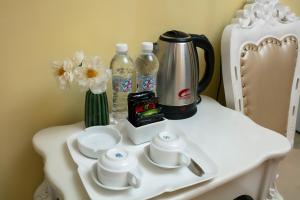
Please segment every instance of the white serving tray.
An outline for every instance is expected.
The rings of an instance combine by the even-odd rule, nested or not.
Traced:
[[[134,188],[121,191],[112,191],[99,187],[92,179],[91,170],[93,170],[93,165],[97,160],[86,157],[79,152],[76,139],[80,133],[74,134],[67,139],[67,145],[73,159],[78,166],[78,172],[82,182],[91,200],[118,200],[122,199],[131,200],[139,200],[154,197],[165,192],[170,192],[212,179],[217,175],[217,167],[215,163],[191,140],[178,127],[170,126],[169,127],[168,122],[166,127],[168,131],[175,131],[181,135],[187,144],[187,154],[191,156],[202,168],[205,172],[203,176],[199,177],[195,175],[186,167],[175,169],[163,169],[153,165],[145,158],[143,151],[144,147],[150,143],[146,143],[139,145],[134,145],[127,136],[126,128],[118,128],[123,136],[122,146],[128,150],[128,151],[136,156],[139,162],[140,168],[143,174],[141,186],[136,189]]]

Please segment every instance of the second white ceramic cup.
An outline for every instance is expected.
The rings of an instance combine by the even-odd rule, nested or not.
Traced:
[[[190,159],[184,152],[186,145],[184,141],[179,135],[165,131],[164,132],[160,132],[157,136],[153,138],[150,144],[150,154],[151,160],[160,165],[170,166],[187,165],[190,161]]]

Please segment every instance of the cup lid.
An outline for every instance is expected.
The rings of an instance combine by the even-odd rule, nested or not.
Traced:
[[[108,170],[115,171],[128,171],[135,167],[137,165],[137,161],[135,157],[130,154],[129,153],[129,152],[122,148],[117,147],[108,150],[101,155],[97,163]]]
[[[159,148],[166,150],[173,151],[179,151],[185,148],[185,143],[183,139],[178,135],[177,134],[166,131],[164,131],[157,134],[157,136],[152,140],[152,144],[153,144]]]

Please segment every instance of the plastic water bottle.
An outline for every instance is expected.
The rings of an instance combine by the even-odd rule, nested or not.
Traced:
[[[157,58],[153,53],[153,43],[149,42],[143,42],[142,45],[142,49],[141,53],[137,59],[136,60],[137,80],[137,90],[138,92],[147,91],[153,91],[156,95],[156,84],[157,74],[159,67],[159,62]]]
[[[127,54],[128,50],[127,44],[116,44],[116,53],[111,62],[110,67],[112,71],[112,84],[113,96],[112,115],[115,120],[125,119],[128,115],[127,110],[128,110],[127,105],[127,97],[129,93],[133,92],[133,80],[135,71],[133,62],[129,55]]]

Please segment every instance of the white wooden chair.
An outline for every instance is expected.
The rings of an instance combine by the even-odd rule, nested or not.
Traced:
[[[222,38],[222,65],[223,79],[225,91],[226,103],[228,107],[242,112],[258,124],[282,134],[284,134],[293,146],[300,90],[299,86],[300,70],[300,59],[298,48],[300,37],[300,20],[285,6],[280,4],[278,0],[258,0],[254,1],[248,1],[243,10],[237,11],[236,17],[232,21],[224,30]]]
[[[223,33],[221,45],[222,57],[222,70],[226,101],[227,106],[243,113],[259,124],[265,127],[273,130],[287,137],[292,146],[294,139],[300,90],[300,57],[298,49],[300,38],[300,19],[293,14],[288,7],[283,5],[277,0],[249,0],[242,10],[237,11],[236,16],[230,25],[226,26]],[[270,190],[269,199],[282,199],[276,189],[275,184]]]

